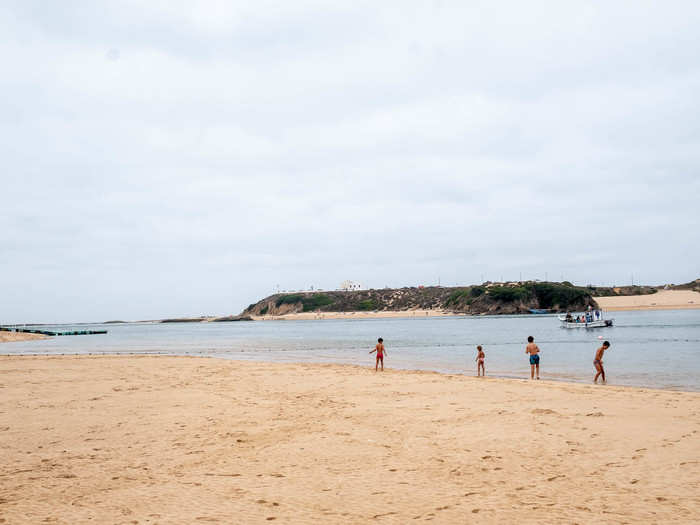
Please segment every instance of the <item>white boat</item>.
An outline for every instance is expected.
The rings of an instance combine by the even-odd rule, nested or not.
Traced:
[[[601,310],[596,310],[580,313],[569,314],[568,312],[566,316],[558,316],[562,328],[594,328],[609,327],[613,326],[613,319],[605,319],[604,312]]]

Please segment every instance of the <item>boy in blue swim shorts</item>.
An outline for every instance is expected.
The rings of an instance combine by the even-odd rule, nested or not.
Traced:
[[[539,372],[539,361],[540,359],[539,354],[540,350],[538,346],[534,343],[534,337],[529,335],[528,340],[528,344],[524,353],[529,354],[529,359],[531,367],[531,379],[535,379],[535,370],[536,372],[536,379],[539,380],[540,379]]]

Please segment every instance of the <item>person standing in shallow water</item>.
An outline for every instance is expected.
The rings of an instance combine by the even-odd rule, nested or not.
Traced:
[[[481,345],[477,345],[477,355],[476,359],[477,363],[477,376],[485,376],[485,369],[484,365],[485,355]]]
[[[375,368],[375,373],[377,370],[381,361],[381,370],[384,371],[383,362],[383,358],[385,354],[387,354],[386,350],[383,344],[383,339],[380,337],[376,346],[375,345],[375,349],[369,352],[371,354],[375,352],[377,353],[376,357]]]
[[[534,343],[534,337],[529,335],[528,339],[528,344],[524,353],[529,354],[529,360],[531,367],[531,379],[535,379],[535,371],[536,373],[536,379],[539,380],[540,379],[539,370],[539,363],[540,359],[539,354],[540,350],[538,346]]]
[[[603,366],[603,360],[602,362],[604,352],[610,347],[610,343],[605,340],[601,347],[597,349],[595,357],[593,363],[595,367],[597,372],[594,378],[594,383],[597,383],[598,377],[602,375],[602,383],[605,384],[606,382],[605,372]]]

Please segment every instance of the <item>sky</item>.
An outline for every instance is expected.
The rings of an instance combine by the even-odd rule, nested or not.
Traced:
[[[472,284],[486,280],[563,279],[579,284],[680,283],[700,277],[700,117],[700,2],[547,2],[375,1],[49,2],[22,0],[0,6],[0,323],[127,320],[235,313],[278,289],[335,288],[348,278],[369,287]]]

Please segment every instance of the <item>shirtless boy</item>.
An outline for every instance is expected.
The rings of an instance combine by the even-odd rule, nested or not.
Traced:
[[[603,345],[597,349],[595,357],[593,363],[597,371],[594,379],[594,383],[597,383],[598,377],[602,375],[602,383],[605,384],[606,382],[605,374],[602,361],[604,352],[610,347],[610,343],[608,341],[604,341]]]
[[[534,337],[529,335],[528,340],[528,344],[524,353],[529,354],[529,359],[531,367],[531,379],[534,379],[536,370],[536,379],[539,380],[539,363],[540,359],[539,354],[540,350],[538,346],[534,343]]]
[[[485,376],[485,370],[484,366],[485,354],[480,344],[477,348],[477,355],[476,359],[477,363],[477,376],[481,376],[481,375]]]
[[[381,361],[381,370],[384,371],[383,364],[383,357],[387,352],[383,344],[383,339],[380,337],[376,346],[375,345],[375,349],[369,352],[370,354],[376,352],[377,352],[376,358],[375,369],[375,373],[378,369],[379,364]]]

